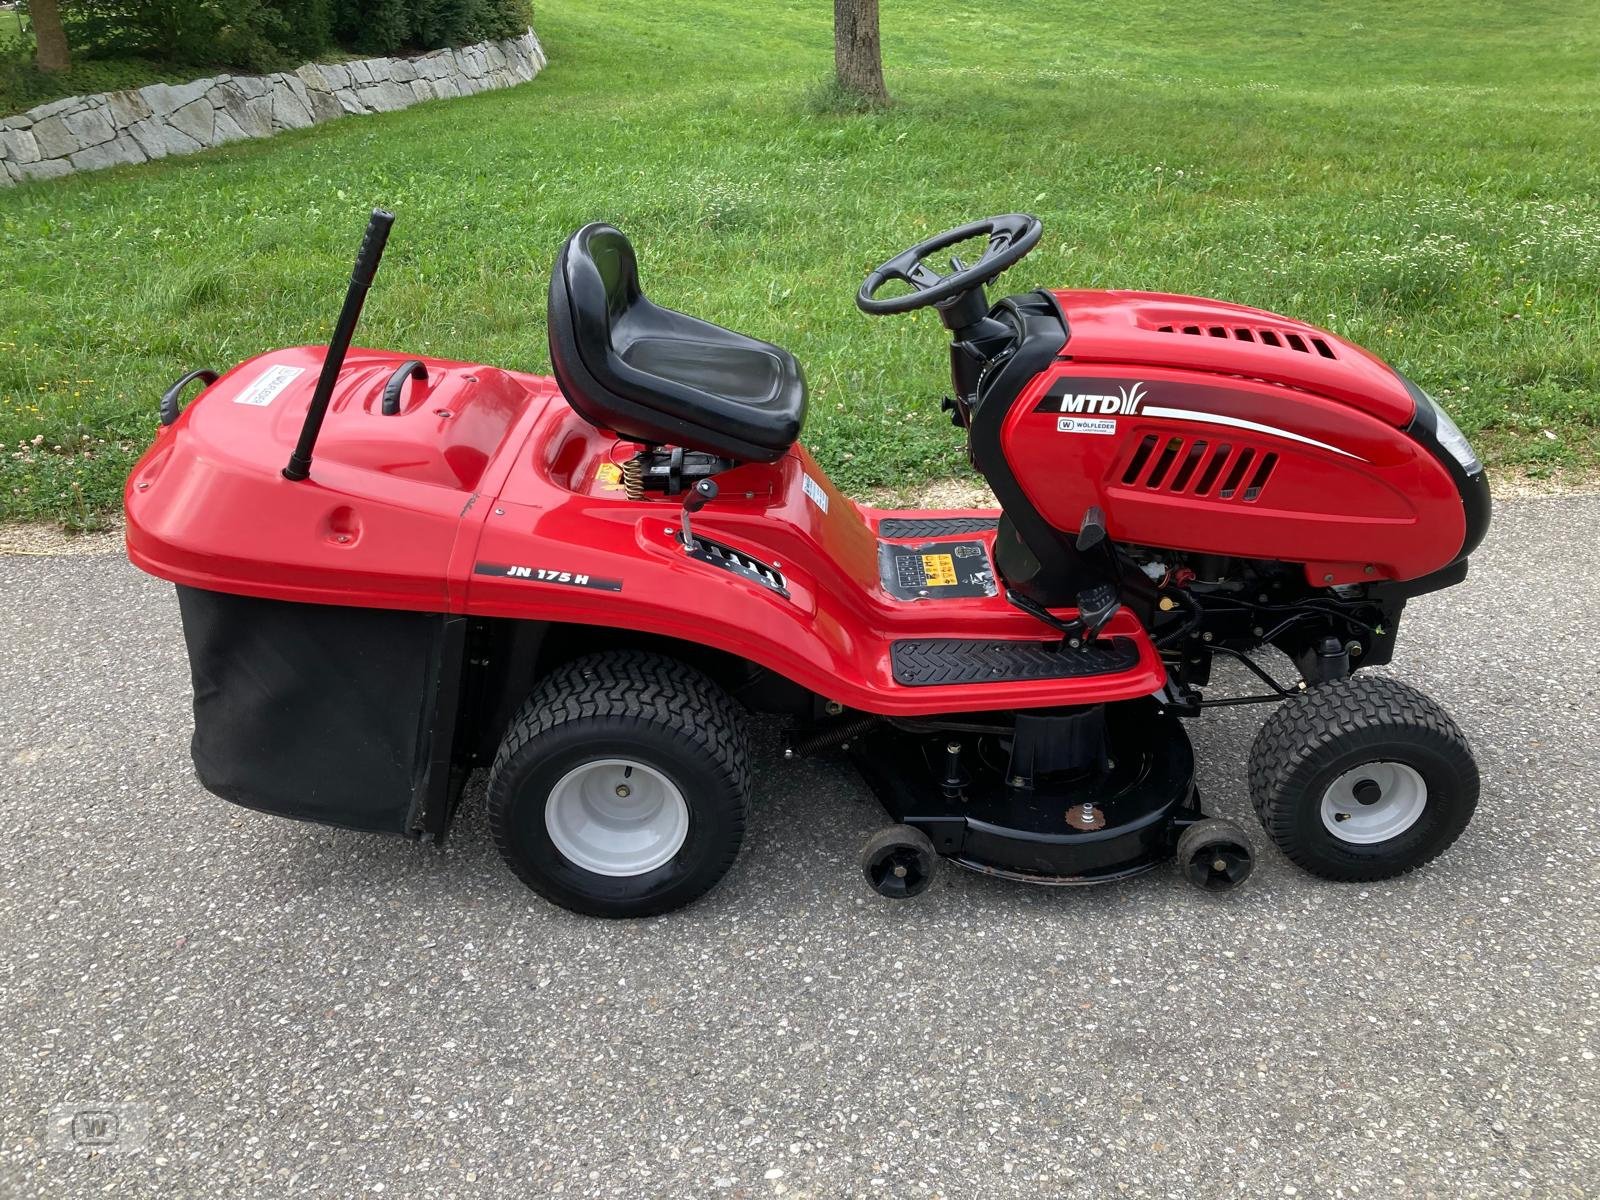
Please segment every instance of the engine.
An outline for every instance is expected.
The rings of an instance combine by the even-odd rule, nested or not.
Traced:
[[[989,319],[1009,332],[995,340],[958,415],[966,420],[972,459],[994,488],[1007,514],[996,545],[997,570],[1037,605],[1067,606],[1108,585],[1138,611],[1179,674],[1201,684],[1214,654],[1272,645],[1292,656],[1307,679],[1347,674],[1354,666],[1387,661],[1405,599],[1456,582],[1487,527],[1490,500],[1482,466],[1446,414],[1421,390],[1371,354],[1325,330],[1264,311],[1189,297],[1126,291],[1059,291],[1011,297],[994,306]],[[959,343],[953,352],[959,389],[965,352]]]

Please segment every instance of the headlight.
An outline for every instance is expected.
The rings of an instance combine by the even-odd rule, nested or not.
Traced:
[[[1431,406],[1435,419],[1435,437],[1439,444],[1461,465],[1468,476],[1474,475],[1482,471],[1482,464],[1469,442],[1442,406],[1424,391],[1423,394]]]

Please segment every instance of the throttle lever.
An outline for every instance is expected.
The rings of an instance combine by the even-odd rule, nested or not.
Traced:
[[[719,487],[713,479],[707,477],[699,480],[685,497],[682,503],[681,523],[684,545],[691,554],[698,549],[692,530],[691,515],[719,496]]]

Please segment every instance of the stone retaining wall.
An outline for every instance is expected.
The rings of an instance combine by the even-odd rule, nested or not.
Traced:
[[[547,59],[532,29],[520,38],[436,51],[414,58],[378,58],[333,64],[308,64],[291,73],[251,76],[220,75],[180,85],[152,84],[138,89],[62,99],[0,120],[0,186],[184,154],[246,138],[261,138],[351,115],[398,110],[424,100],[453,97],[521,84],[537,76]]]

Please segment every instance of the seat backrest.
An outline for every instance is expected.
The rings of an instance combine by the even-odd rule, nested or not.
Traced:
[[[636,257],[628,238],[614,227],[603,223],[590,223],[575,233],[569,242],[564,255],[568,289],[579,320],[605,320],[609,337],[609,325],[621,317],[641,296]]]
[[[594,221],[577,230],[562,246],[552,271],[547,312],[547,328],[553,373],[572,407],[591,424],[604,428],[614,425],[614,414],[600,403],[602,393],[593,373],[605,374],[613,326],[641,296],[635,253],[626,236],[609,224]]]

